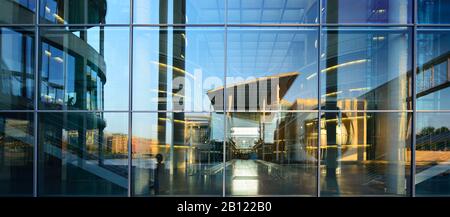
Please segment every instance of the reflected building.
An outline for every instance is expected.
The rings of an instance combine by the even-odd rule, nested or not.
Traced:
[[[449,5],[438,0],[384,0],[297,0],[250,1],[240,0],[198,0],[170,1],[148,0],[118,1],[100,0],[2,0],[0,4],[0,49],[1,53],[0,114],[0,195],[48,196],[52,195],[87,196],[187,196],[192,195],[215,196],[293,195],[300,196],[422,196],[449,194],[449,125],[450,43],[450,18],[445,12]]]

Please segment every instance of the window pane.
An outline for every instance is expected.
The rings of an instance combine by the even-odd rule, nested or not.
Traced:
[[[56,113],[40,113],[39,118],[39,195],[78,195],[82,196],[97,195],[115,195],[126,196],[128,187],[128,113],[79,113],[73,112],[67,113],[60,112]]]
[[[418,22],[422,24],[449,24],[450,22],[450,16],[449,12],[450,8],[450,1],[446,0],[418,0],[418,12],[417,10],[418,16]]]
[[[82,0],[40,0],[40,23],[45,24],[128,24],[130,21],[130,1],[126,0],[88,0],[90,1]]]
[[[13,196],[24,195],[31,196],[33,192],[33,149],[34,145],[33,126],[33,113],[0,113],[0,196]]]
[[[317,109],[317,54],[317,28],[230,28],[227,37],[227,69],[226,110],[231,111],[289,110],[308,110]],[[215,91],[223,92],[223,88]]]
[[[284,113],[274,112],[264,113],[244,112],[227,113],[227,146],[226,159],[227,163],[226,180],[226,194],[235,196],[276,195],[316,195],[317,153],[318,142],[317,133],[317,121],[318,113],[313,112],[309,113],[289,112]]]
[[[134,44],[139,46],[133,47],[133,109],[137,110],[158,111],[193,111],[197,112],[208,111],[223,111],[223,92],[212,91],[223,86],[224,70],[224,31],[216,28],[203,29],[197,28],[159,28],[137,27],[134,30]]]
[[[34,46],[34,30],[28,28],[14,27],[0,27],[0,53],[1,61],[0,68],[1,72],[0,91],[0,110],[15,110],[26,109],[30,110],[34,109],[34,77],[35,73]]]
[[[140,196],[161,195],[222,195],[223,169],[223,150],[224,126],[223,113],[133,113],[133,137],[132,142],[133,164],[133,187],[134,195]]]
[[[321,102],[325,109],[330,110],[404,110],[411,109],[411,75],[412,63],[410,29],[406,28],[326,28],[323,33],[323,42],[321,59]]]
[[[417,110],[450,110],[450,88],[448,88],[450,81],[450,28],[420,28],[418,32],[417,52],[418,50],[417,59],[418,67],[416,79],[417,106],[416,107]]]
[[[450,113],[417,113],[416,136],[416,172],[415,177],[416,195],[422,196],[431,195],[450,195],[450,169],[449,165],[450,159]]]
[[[409,191],[410,157],[411,117],[411,113],[366,113],[360,112],[346,113],[326,113],[321,116],[321,165],[325,165],[321,170],[321,195],[328,196],[351,195],[407,195]]]
[[[224,23],[224,13],[225,0],[175,0],[171,1],[151,0],[134,0],[134,23],[143,24],[217,24]]]
[[[228,23],[238,23],[247,24],[251,23],[258,24],[270,23],[275,24],[285,24],[289,23],[293,24],[304,23],[318,23],[318,0],[228,0]]]
[[[0,0],[0,23],[9,24],[33,24],[35,20],[35,8],[36,0]]]
[[[413,0],[341,0],[323,0],[322,21],[324,23],[337,23],[341,24],[348,23],[387,23],[402,24],[411,23],[412,19],[412,10]]]
[[[40,95],[39,104],[41,109],[90,110],[128,110],[128,97],[129,59],[128,55],[129,47],[129,28],[116,27],[93,27],[91,28],[41,28],[40,65],[40,82],[39,87]]]

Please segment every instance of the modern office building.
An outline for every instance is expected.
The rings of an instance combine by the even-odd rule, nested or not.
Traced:
[[[0,0],[0,196],[120,196],[124,197],[169,196],[401,196],[407,197],[450,196],[450,12],[450,1],[446,0]]]

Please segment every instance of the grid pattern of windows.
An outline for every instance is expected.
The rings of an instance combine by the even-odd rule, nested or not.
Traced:
[[[270,196],[279,195],[302,196],[413,196],[450,196],[450,13],[450,3],[442,0],[148,0],[0,0],[0,196],[157,196],[161,195],[230,196]]]

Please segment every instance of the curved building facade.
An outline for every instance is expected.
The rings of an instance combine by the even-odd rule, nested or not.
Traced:
[[[179,0],[175,1],[145,0],[0,0],[0,196],[324,196],[399,196],[410,197],[450,195],[450,115],[449,87],[450,81],[450,28],[449,3],[441,0],[219,0]]]

